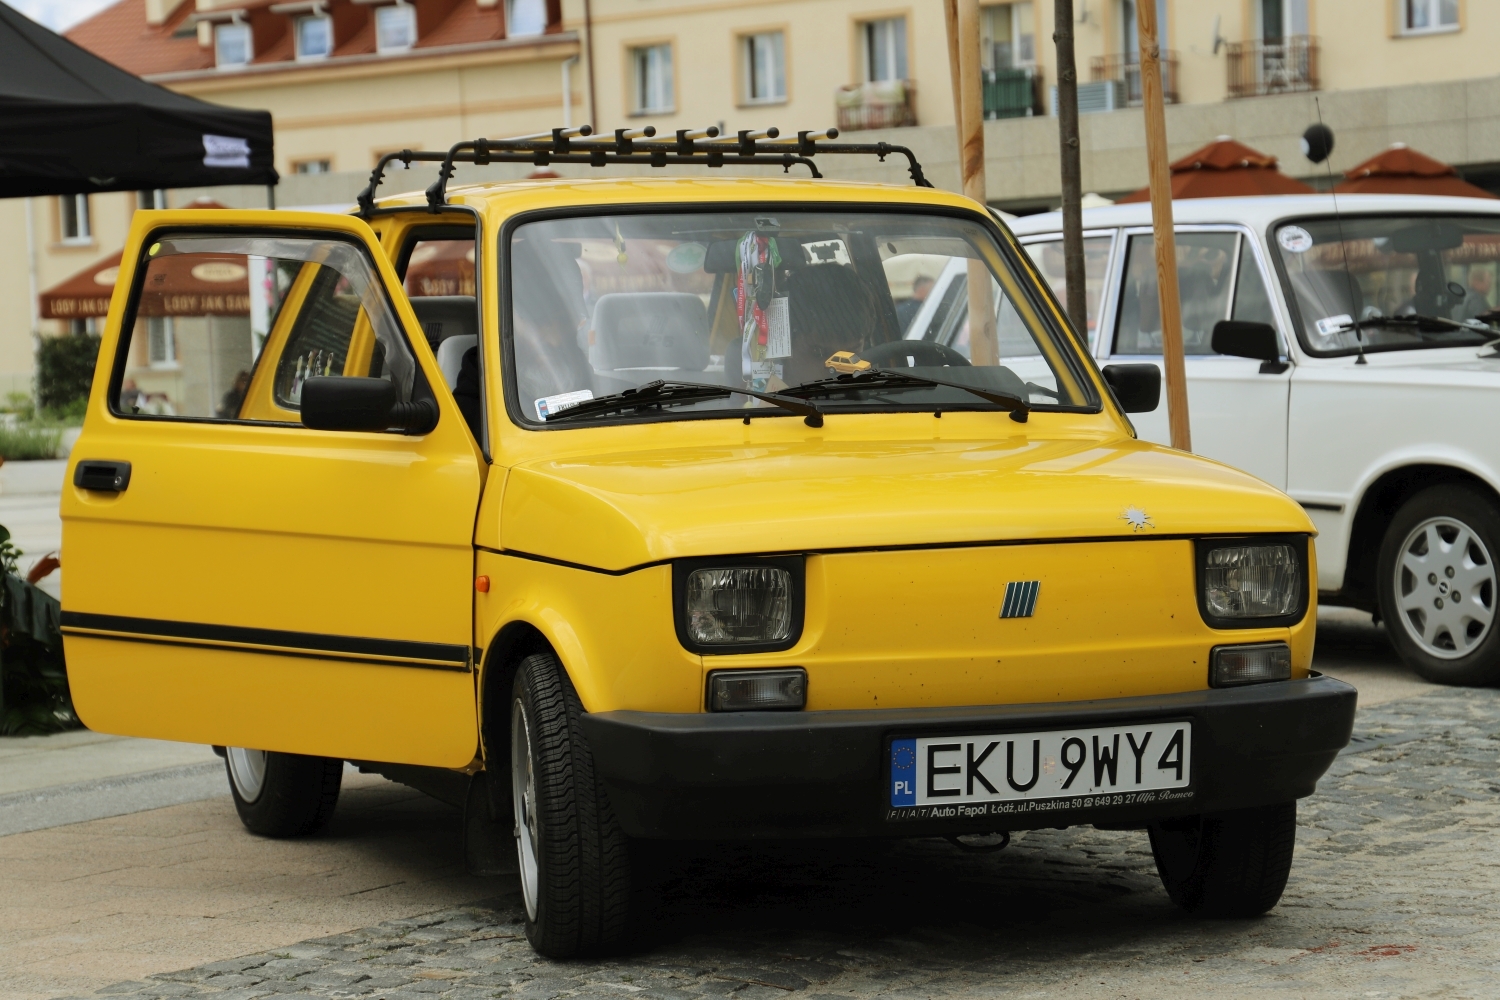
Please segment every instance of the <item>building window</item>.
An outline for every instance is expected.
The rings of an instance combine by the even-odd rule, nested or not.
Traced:
[[[898,17],[866,22],[862,26],[863,32],[865,68],[865,80],[871,82],[906,80],[908,71],[905,17]]]
[[[59,227],[61,242],[68,244],[87,244],[92,242],[90,207],[87,195],[78,194],[60,196],[58,201],[59,205]]]
[[[417,30],[415,8],[408,3],[398,3],[394,5],[378,7],[375,13],[378,52],[384,53],[405,51],[413,47],[417,39]]]
[[[634,89],[634,112],[638,114],[671,112],[674,108],[672,53],[671,44],[661,44],[631,49]]]
[[[73,336],[94,336],[99,334],[99,323],[97,317],[88,317],[68,320],[68,333]]]
[[[1030,1],[981,7],[981,63],[984,70],[993,71],[1029,68],[1035,65],[1035,37],[1033,5]]]
[[[315,60],[325,58],[331,54],[333,49],[333,29],[331,17],[315,15],[297,18],[295,22],[296,48],[296,58],[300,60]]]
[[[747,35],[742,38],[742,59],[744,67],[743,95],[745,103],[770,103],[786,101],[787,96],[785,62],[785,42],[783,32],[778,31]]]
[[[1457,30],[1459,26],[1459,0],[1401,0],[1403,11],[1403,33],[1416,33]]]
[[[543,34],[547,27],[547,0],[506,0],[506,37],[517,37]]]
[[[155,316],[146,318],[148,337],[148,362],[151,367],[175,367],[177,363],[174,326],[172,317]]]
[[[331,172],[331,159],[322,158],[294,161],[292,167],[294,174],[325,174]]]
[[[141,210],[159,210],[168,208],[165,190],[159,189],[137,191],[137,208]]]
[[[215,40],[216,64],[220,69],[247,65],[253,57],[252,37],[249,25],[235,22],[215,25]]]

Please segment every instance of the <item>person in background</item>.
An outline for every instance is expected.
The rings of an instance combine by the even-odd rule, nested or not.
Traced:
[[[1469,268],[1467,278],[1467,289],[1465,299],[1456,318],[1461,320],[1473,318],[1492,311],[1491,297],[1493,292],[1494,278],[1492,267],[1484,265],[1474,265]]]
[[[145,400],[145,394],[139,389],[135,380],[127,377],[120,390],[118,404],[120,412],[127,413],[137,413]]]
[[[927,275],[920,275],[913,279],[911,297],[896,304],[898,322],[903,333],[908,329],[912,321],[920,311],[934,286],[934,279]]]
[[[224,419],[233,419],[238,417],[251,381],[249,371],[241,370],[236,376],[232,386],[224,395],[217,413],[218,417]]]

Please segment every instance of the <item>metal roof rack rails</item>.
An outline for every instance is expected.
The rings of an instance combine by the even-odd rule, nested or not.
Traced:
[[[456,144],[446,152],[404,150],[383,155],[372,172],[368,187],[357,197],[361,216],[368,218],[373,211],[376,191],[383,180],[386,167],[392,162],[440,162],[439,177],[426,191],[429,210],[437,213],[446,203],[446,189],[458,163],[529,163],[542,168],[554,163],[576,163],[602,167],[612,164],[636,164],[657,167],[691,163],[712,168],[748,164],[781,166],[788,173],[793,165],[806,166],[814,179],[823,177],[812,158],[819,154],[874,155],[883,162],[889,154],[905,155],[914,185],[931,187],[911,149],[887,143],[836,143],[838,129],[798,131],[795,137],[782,137],[779,129],[743,130],[722,138],[718,128],[684,129],[659,137],[654,125],[638,129],[617,128],[610,136],[595,136],[589,125],[496,140],[480,138]]]

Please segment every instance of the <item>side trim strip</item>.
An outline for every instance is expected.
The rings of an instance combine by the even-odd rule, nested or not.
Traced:
[[[1307,510],[1314,510],[1336,512],[1342,512],[1344,509],[1344,505],[1327,503],[1304,501],[1298,501],[1300,506]]]
[[[60,621],[65,633],[161,644],[206,646],[251,652],[380,663],[393,665],[469,671],[469,646],[463,645],[369,638],[86,613],[63,610]]]

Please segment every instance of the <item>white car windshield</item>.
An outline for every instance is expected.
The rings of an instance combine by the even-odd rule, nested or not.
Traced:
[[[1099,403],[1075,349],[985,226],[954,217],[853,211],[712,212],[591,216],[533,222],[515,227],[501,256],[511,287],[508,384],[520,421],[532,424],[741,416],[749,409],[772,407],[765,415],[786,413],[777,404],[737,393],[680,394],[647,406],[612,410],[580,405],[661,381],[751,390],[812,400],[826,412],[1006,408],[963,387],[1017,399],[1032,409],[1094,409]],[[976,276],[989,321],[970,331],[966,290],[934,317],[928,296],[954,260]],[[925,342],[902,339],[918,313],[945,337]],[[901,375],[873,384],[872,369]],[[841,375],[854,375],[836,389],[825,384]],[[923,378],[960,385],[916,384]]]
[[[1298,318],[1298,331],[1309,351],[1321,355],[1374,351],[1481,345],[1496,337],[1497,266],[1500,262],[1500,218],[1480,216],[1361,215],[1298,220],[1277,225],[1272,238]]]

